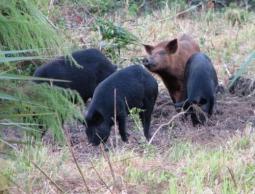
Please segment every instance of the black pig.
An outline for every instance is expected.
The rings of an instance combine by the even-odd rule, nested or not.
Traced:
[[[99,50],[91,48],[93,49],[85,49],[77,51],[72,53],[73,59],[82,67],[77,67],[74,63],[70,58],[71,57],[66,57],[62,56],[52,61],[47,64],[42,65],[41,67],[37,68],[34,74],[34,77],[38,77],[56,79],[67,80],[71,82],[62,82],[54,81],[53,84],[57,86],[65,88],[69,88],[77,91],[80,94],[85,104],[88,99],[92,97],[95,89],[97,85],[116,70],[116,66],[111,63]],[[40,81],[38,80],[34,82],[40,83],[46,81]]]
[[[129,112],[129,109],[136,107],[142,109],[139,116],[142,122],[145,136],[147,140],[151,137],[149,131],[152,111],[158,94],[158,85],[156,81],[142,66],[137,65],[133,65],[116,72],[100,83],[96,89],[94,94],[86,116],[85,118],[87,125],[86,133],[90,142],[94,145],[99,145],[101,141],[106,142],[110,134],[111,128],[114,124],[113,120],[114,116],[114,107],[116,107],[116,118],[119,128],[119,132],[122,139],[125,143],[128,140],[126,130],[126,118]],[[116,101],[115,98],[114,91],[116,91]]]
[[[193,125],[200,124],[198,123],[204,124],[206,118],[204,113],[197,113],[191,105],[195,104],[201,107],[204,112],[209,116],[211,116],[213,112],[213,108],[215,103],[215,95],[218,85],[218,80],[216,72],[210,59],[203,53],[199,52],[191,56],[187,62],[185,70],[186,100],[175,104],[176,108],[180,108],[183,107],[191,116],[192,121]]]

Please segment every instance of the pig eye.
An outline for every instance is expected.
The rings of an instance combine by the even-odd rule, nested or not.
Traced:
[[[166,55],[168,53],[165,51],[160,51],[156,54],[162,55]]]

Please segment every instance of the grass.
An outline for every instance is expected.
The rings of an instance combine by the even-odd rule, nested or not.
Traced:
[[[255,170],[254,145],[255,135],[248,133],[242,136],[235,136],[223,145],[212,149],[204,148],[198,145],[187,142],[182,145],[179,141],[170,148],[168,156],[157,153],[153,156],[148,157],[146,153],[139,154],[131,150],[124,148],[120,150],[104,153],[109,155],[109,159],[102,156],[90,159],[92,163],[80,163],[80,167],[82,171],[89,188],[92,193],[103,193],[113,191],[121,191],[131,193],[203,193],[207,192],[216,193],[250,193],[254,192],[255,177],[254,176]],[[20,152],[14,154],[17,158],[19,162],[11,160],[6,160],[5,163],[9,163],[9,167],[0,172],[6,176],[16,177],[13,181],[18,185],[22,185],[22,189],[29,193],[33,192],[46,193],[56,193],[56,189],[28,160],[34,162],[57,183],[59,187],[67,193],[72,193],[77,192],[82,193],[86,191],[80,175],[71,161],[70,155],[64,147],[60,152],[52,153],[50,148],[43,146],[38,147],[29,147]],[[109,161],[113,167],[114,179],[111,173]],[[11,190],[14,194],[18,189],[14,187]]]
[[[233,25],[224,12],[215,12],[211,11],[207,12],[199,12],[197,13],[193,11],[190,15],[181,19],[174,17],[181,11],[177,9],[166,7],[163,10],[155,11],[151,14],[143,15],[139,17],[126,20],[127,19],[118,15],[109,17],[108,19],[115,22],[116,24],[120,24],[139,39],[138,45],[131,45],[125,50],[123,50],[118,58],[117,64],[124,66],[129,64],[132,58],[140,57],[146,54],[142,46],[139,42],[149,44],[155,44],[160,41],[173,39],[182,33],[190,33],[200,45],[202,51],[207,53],[212,59],[217,69],[220,78],[224,78],[227,76],[224,65],[226,63],[231,73],[234,73],[235,71],[254,50],[254,45],[251,40],[252,40],[255,32],[254,17],[255,19],[254,13],[250,12],[246,12],[246,20],[242,21],[240,25]],[[101,41],[101,37],[94,34],[87,25],[81,28],[81,33],[86,34],[88,40],[85,44],[98,46]]]
[[[77,161],[91,193],[163,193],[167,194],[186,193],[254,193],[255,178],[255,161],[254,154],[255,150],[253,128],[248,122],[244,133],[227,139],[224,143],[213,147],[209,147],[183,140],[177,140],[173,142],[171,147],[162,151],[155,145],[147,145],[146,141],[141,142],[142,149],[137,149],[124,146],[111,150],[107,153],[102,150],[94,148],[97,153],[84,158],[78,156],[84,154],[76,151],[75,155],[79,160]],[[160,41],[173,38],[184,32],[189,33],[200,43],[201,49],[211,57],[217,70],[220,80],[225,83],[228,79],[223,63],[228,67],[231,73],[238,72],[237,70],[255,50],[253,41],[255,32],[254,20],[255,16],[252,12],[245,12],[245,20],[241,20],[240,24],[233,25],[233,21],[228,18],[224,12],[194,12],[181,19],[174,16],[181,10],[167,7],[138,17],[118,15],[104,16],[111,21],[120,25],[138,38],[140,43],[154,44]],[[66,193],[87,193],[85,185],[70,152],[67,147],[52,146],[43,144],[26,146],[13,144],[20,149],[10,149],[7,143],[0,140],[0,193],[7,190],[11,193],[58,193],[56,185]],[[81,36],[86,36],[86,45],[93,45],[98,47],[102,37],[98,32],[93,30],[93,25],[84,24],[76,31],[72,29],[63,29],[78,44]],[[141,44],[132,44],[121,50],[116,61],[118,65],[127,66],[133,59],[142,57],[145,53]],[[249,63],[246,68],[247,75],[254,76],[254,63]],[[135,123],[136,127],[142,134],[137,116],[137,110],[132,110],[135,112],[131,116]],[[10,88],[4,88],[5,94],[1,98],[14,99],[11,93],[5,92]],[[45,92],[41,97],[49,98],[50,103],[58,98],[51,99]],[[69,111],[58,109],[54,107],[52,111],[67,112]],[[64,99],[57,103],[66,104]],[[63,27],[62,23],[56,26]],[[52,116],[53,122],[57,119]],[[71,107],[73,111],[78,109]],[[109,154],[109,158],[103,156]],[[54,14],[50,13],[49,18]],[[109,164],[113,167],[112,171]]]
[[[48,86],[47,84],[36,85],[32,83],[25,83],[28,81],[23,81],[23,83],[19,83],[20,88],[17,88],[17,82],[22,82],[20,76],[16,76],[14,81],[6,80],[8,81],[2,80],[0,87],[1,92],[0,95],[0,102],[2,110],[0,114],[0,128],[1,130],[7,127],[11,127],[14,131],[16,127],[21,134],[24,132],[31,134],[37,138],[41,138],[42,129],[50,129],[54,139],[60,142],[64,143],[63,134],[63,121],[73,122],[74,118],[79,119],[77,118],[84,119],[81,112],[83,103],[78,94],[68,90],[64,90],[61,88]],[[73,104],[75,100],[79,103],[77,105]],[[5,87],[8,83],[8,88]]]
[[[11,50],[34,49],[42,49],[36,52],[39,53],[50,53],[62,50],[57,47],[63,46],[64,37],[59,35],[57,32],[51,25],[44,14],[43,15],[33,2],[28,2],[24,0],[18,1],[9,1],[3,0],[0,4],[0,43],[1,41],[0,50]]]

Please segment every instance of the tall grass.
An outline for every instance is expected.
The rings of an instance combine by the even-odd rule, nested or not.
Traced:
[[[6,0],[2,0],[0,3],[0,50],[12,50],[35,49],[50,49],[50,53],[55,52],[61,50],[64,40],[62,36],[56,33],[56,29],[53,28],[47,19],[35,6],[32,1],[20,0],[12,0],[10,1]]]
[[[63,127],[64,121],[71,121],[74,119],[78,119],[82,120],[82,110],[79,110],[79,107],[82,107],[82,101],[78,94],[74,93],[69,90],[65,90],[61,88],[53,87],[46,84],[38,85],[31,83],[20,84],[19,88],[16,87],[17,83],[9,81],[1,81],[0,88],[0,100],[1,109],[0,118],[0,126],[4,127],[8,126],[13,126],[20,127],[20,130],[31,131],[36,131],[37,136],[41,137],[40,135],[43,129],[50,129],[52,133],[56,140],[63,140]],[[73,103],[78,101],[81,104],[76,105]],[[5,87],[8,83],[8,88]]]
[[[64,37],[59,29],[55,27],[41,11],[37,8],[38,4],[35,4],[35,1],[17,0],[10,1],[4,0],[0,2],[0,93],[0,102],[1,108],[0,117],[1,127],[12,126],[25,131],[35,131],[36,136],[41,133],[41,128],[50,129],[56,139],[63,141],[63,134],[62,127],[63,121],[73,118],[81,117],[81,113],[73,103],[75,97],[81,106],[80,98],[75,93],[46,85],[37,85],[31,83],[32,78],[22,76],[32,74],[36,65],[31,66],[19,65],[19,62],[32,60],[43,61],[62,52],[64,52],[68,42],[64,41]]]

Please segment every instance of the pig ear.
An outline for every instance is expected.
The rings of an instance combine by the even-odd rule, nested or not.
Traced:
[[[178,41],[179,40],[176,39],[172,40],[167,43],[166,50],[171,54],[173,54],[177,51],[178,47]]]
[[[153,46],[149,45],[147,45],[143,44],[144,47],[146,51],[150,56],[152,52],[152,50],[155,48]]]
[[[103,121],[103,117],[101,113],[97,111],[95,111],[95,112],[91,114],[87,114],[86,116],[86,120],[87,124],[88,122],[92,124],[93,125],[98,125],[102,123]]]
[[[92,119],[95,124],[98,125],[102,123],[104,119],[103,118],[102,114],[100,112],[96,111],[93,116],[93,119]]]

